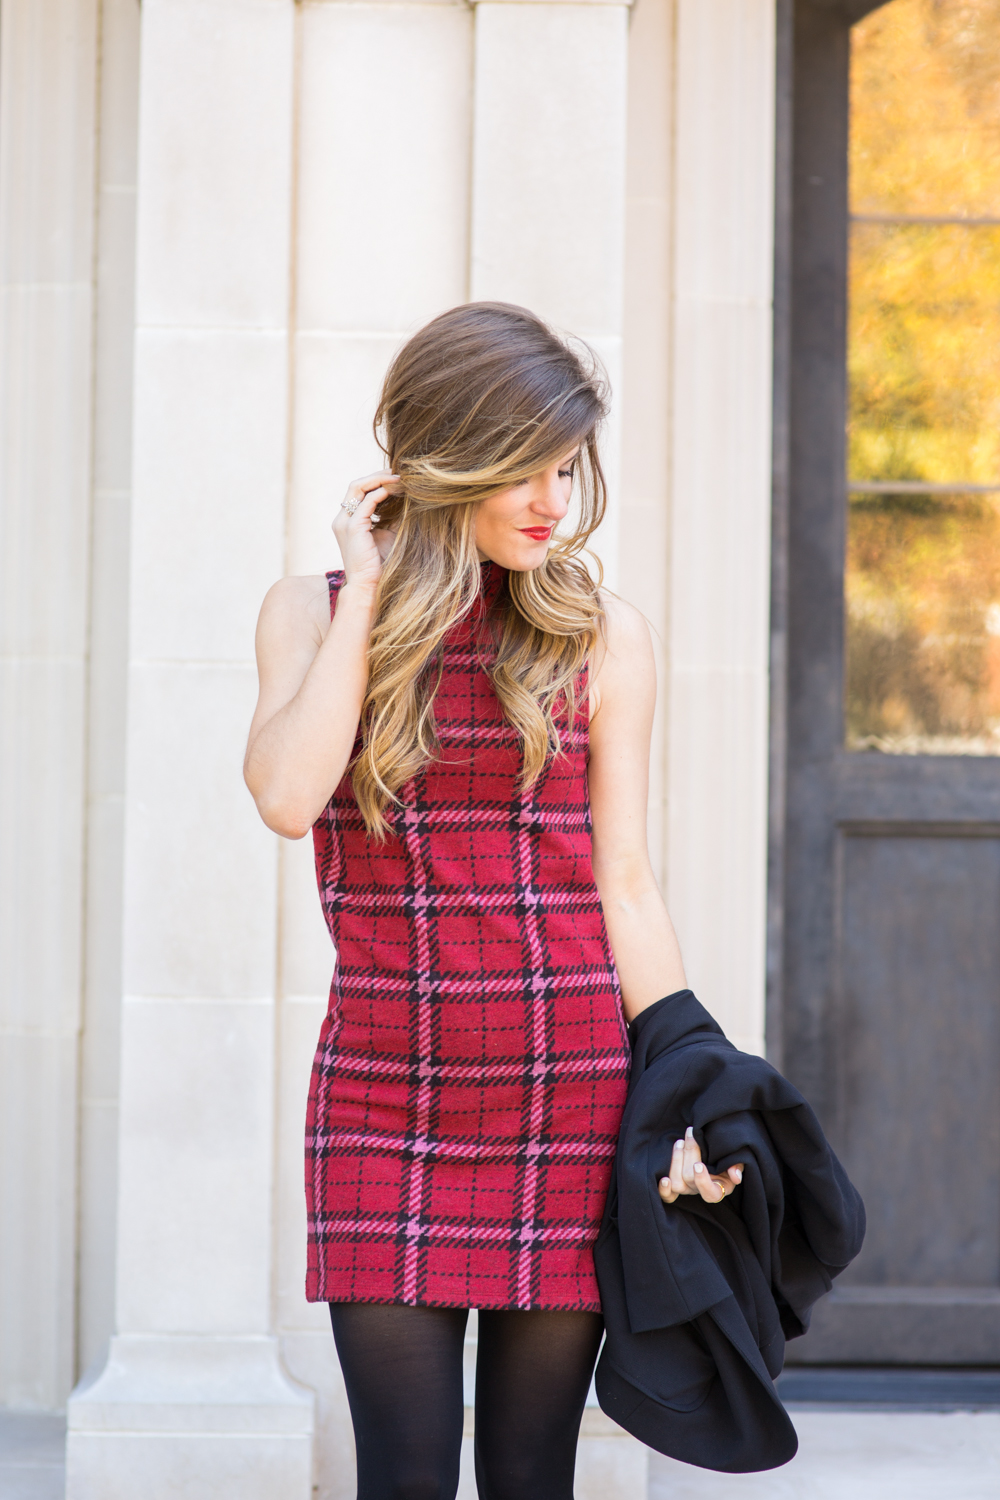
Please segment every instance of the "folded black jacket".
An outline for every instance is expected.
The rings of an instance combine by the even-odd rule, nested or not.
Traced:
[[[600,1405],[607,1415],[651,1448],[686,1462],[725,1473],[765,1470],[787,1462],[796,1452],[797,1436],[772,1383],[782,1368],[785,1341],[807,1331],[811,1307],[857,1254],[864,1236],[864,1207],[801,1094],[765,1060],[736,1050],[689,989],[669,996],[641,1013],[631,1025],[632,1071],[606,1211],[594,1254],[607,1335],[594,1380]],[[685,1195],[668,1207],[658,1194],[658,1180],[668,1174],[673,1145],[690,1124],[711,1172],[744,1162],[743,1183],[719,1206]]]

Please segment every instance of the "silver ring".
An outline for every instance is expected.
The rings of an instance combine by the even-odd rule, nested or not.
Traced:
[[[349,517],[352,517],[366,495],[362,494],[361,496],[355,498],[347,499],[341,502],[341,508],[346,512]]]

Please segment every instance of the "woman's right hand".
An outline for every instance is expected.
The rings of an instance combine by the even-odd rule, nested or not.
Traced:
[[[348,487],[344,502],[359,501],[352,516],[341,506],[334,519],[332,528],[340,549],[345,573],[345,583],[374,591],[381,573],[386,549],[380,550],[372,524],[378,520],[377,506],[398,489],[399,477],[387,471],[382,471],[354,481]]]
[[[703,1164],[699,1145],[689,1125],[684,1138],[675,1141],[669,1174],[659,1180],[659,1194],[664,1203],[671,1204],[681,1195],[698,1195],[707,1203],[717,1203],[730,1196],[741,1183],[745,1164],[741,1162],[730,1167],[725,1174],[713,1176]]]

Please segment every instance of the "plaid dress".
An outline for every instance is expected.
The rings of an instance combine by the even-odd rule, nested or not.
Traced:
[[[518,787],[520,749],[481,663],[489,648],[488,611],[506,584],[506,572],[487,563],[480,603],[446,638],[434,711],[442,753],[402,791],[403,806],[391,812],[392,835],[382,846],[369,839],[346,777],[313,828],[318,886],[338,959],[310,1082],[306,1147],[309,1299],[502,1309],[601,1309],[592,1256],[604,1205],[627,1084],[629,1053],[618,982],[592,871],[585,711],[564,737],[564,751],[525,792]],[[344,574],[328,574],[333,612]]]

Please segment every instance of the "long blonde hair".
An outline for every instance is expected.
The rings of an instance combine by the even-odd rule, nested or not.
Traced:
[[[576,719],[576,681],[604,626],[598,588],[579,556],[604,515],[607,494],[597,446],[598,429],[606,413],[606,390],[590,351],[570,347],[532,313],[509,304],[480,302],[454,308],[432,321],[400,348],[386,375],[375,421],[375,433],[402,490],[379,508],[382,524],[395,530],[395,540],[379,581],[368,659],[369,678],[361,715],[362,746],[351,767],[353,790],[368,832],[381,840],[389,830],[384,814],[406,783],[439,753],[434,710],[444,636],[474,607],[482,586],[475,536],[477,503],[544,469],[580,443],[578,524],[570,535],[556,540],[542,565],[530,572],[509,572],[491,616],[494,641],[484,662],[503,712],[523,743],[522,786],[534,783],[550,757],[560,751],[562,731]]]

